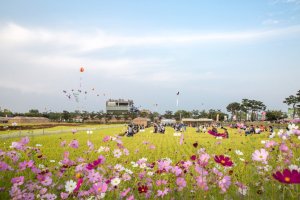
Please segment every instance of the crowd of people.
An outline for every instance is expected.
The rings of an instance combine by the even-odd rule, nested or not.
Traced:
[[[256,126],[252,124],[251,125],[247,125],[243,123],[237,123],[233,124],[230,124],[229,127],[232,128],[238,129],[237,133],[242,134],[246,136],[254,134],[260,134],[266,132],[270,133],[271,135],[274,131],[274,130],[273,126],[256,125]],[[220,124],[203,124],[199,126],[195,126],[196,130],[196,133],[208,133],[216,137],[218,137],[229,138],[229,134],[227,129],[225,128]],[[134,136],[134,134],[145,131],[145,126],[143,125],[129,124],[125,133],[126,136],[130,137]],[[165,125],[161,123],[153,123],[153,133],[159,133],[164,134],[166,130]],[[173,127],[174,131],[177,132],[185,132],[188,126],[182,123],[176,123],[169,126]],[[222,131],[218,133],[218,129],[222,129]]]

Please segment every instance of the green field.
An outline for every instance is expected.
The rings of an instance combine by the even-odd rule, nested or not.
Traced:
[[[18,162],[14,163],[4,155],[1,159],[11,165],[16,170],[12,171],[0,171],[0,185],[3,189],[0,195],[4,199],[9,199],[9,191],[11,187],[11,178],[20,176],[24,176],[26,181],[30,180],[37,181],[34,174],[29,169],[18,171],[17,163],[26,160],[33,160],[36,166],[41,164],[52,173],[53,185],[40,187],[47,188],[47,193],[56,194],[60,199],[60,193],[64,191],[64,187],[58,189],[58,185],[64,185],[67,180],[76,180],[75,167],[69,167],[60,179],[56,174],[61,166],[57,163],[63,159],[64,151],[70,152],[70,159],[75,161],[77,166],[80,162],[89,163],[96,159],[100,155],[105,156],[106,160],[104,164],[100,164],[96,171],[101,172],[105,179],[110,179],[117,176],[121,177],[124,172],[113,169],[116,164],[120,164],[133,172],[129,181],[125,181],[121,178],[121,183],[116,187],[109,186],[104,199],[120,199],[120,193],[127,188],[132,188],[125,198],[134,195],[135,199],[158,198],[158,192],[168,187],[168,193],[162,198],[167,199],[261,199],[298,199],[300,194],[299,184],[283,184],[274,179],[272,175],[278,166],[281,171],[293,163],[299,166],[300,160],[299,140],[295,136],[284,142],[294,154],[289,156],[289,162],[284,162],[287,155],[279,150],[278,145],[269,151],[268,165],[252,160],[252,152],[265,147],[261,140],[270,140],[267,132],[257,135],[245,136],[243,133],[239,134],[236,129],[229,129],[230,138],[219,140],[206,133],[196,133],[194,128],[188,128],[184,135],[182,144],[180,144],[181,137],[173,136],[174,132],[173,128],[167,128],[165,134],[152,134],[152,128],[131,137],[122,137],[123,146],[129,150],[129,155],[123,155],[119,158],[114,158],[113,151],[119,148],[116,141],[103,142],[104,136],[117,136],[125,131],[125,127],[98,130],[89,135],[84,131],[74,133],[66,133],[51,135],[30,137],[29,146],[40,148],[41,153],[31,154],[29,149],[24,152],[20,151],[20,158]],[[192,155],[200,155],[199,149],[205,148],[210,157],[208,165],[204,168],[209,172],[207,184],[209,188],[207,192],[197,185],[195,179],[198,175],[193,164],[186,173],[179,175],[186,180],[186,186],[178,190],[176,183],[176,177],[174,173],[157,173],[157,161],[163,158],[171,158],[173,167],[180,161],[188,161]],[[231,177],[231,184],[226,192],[222,192],[216,183],[215,176],[212,171],[214,167],[224,174]],[[234,165],[229,168],[216,163],[213,155],[225,155],[230,157]],[[155,162],[155,168],[133,168],[131,161],[135,162],[144,157],[147,158],[147,164]],[[5,152],[11,151],[10,144],[20,139],[3,139],[0,144],[0,149]],[[248,187],[245,195],[239,194],[236,182],[239,182]],[[79,191],[87,190],[92,186],[82,172],[84,181]],[[68,146],[72,139],[79,140],[79,148],[75,149]],[[138,187],[148,184],[148,193],[140,193]],[[162,179],[167,180],[168,184],[164,186],[159,186],[154,182]],[[99,146],[110,147],[110,151],[98,153]],[[87,144],[88,139],[94,144],[94,149],[89,151]],[[245,155],[237,155],[234,150],[240,150]],[[147,179],[138,177],[145,171]],[[61,147],[60,143],[65,140],[67,147]],[[76,198],[76,194],[71,193],[68,198]],[[272,139],[280,143],[280,138]],[[76,161],[80,157],[86,161]],[[199,145],[195,148],[194,142]],[[60,130],[60,126],[54,129]],[[148,176],[148,172],[154,173]],[[85,195],[82,199],[88,199]],[[25,188],[24,184],[20,188]],[[44,156],[38,159],[40,155]]]

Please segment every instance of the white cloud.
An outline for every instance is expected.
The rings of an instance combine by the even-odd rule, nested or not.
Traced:
[[[232,32],[203,33],[181,34],[170,32],[170,34],[150,35],[144,35],[126,36],[114,35],[101,31],[97,31],[93,33],[85,33],[73,31],[68,31],[64,30],[60,31],[49,30],[42,28],[28,28],[13,23],[9,23],[0,29],[0,40],[1,44],[10,47],[8,48],[18,47],[38,45],[47,46],[49,45],[55,47],[56,51],[60,49],[66,52],[74,52],[91,51],[111,47],[126,46],[126,47],[150,45],[165,45],[188,44],[214,42],[236,42],[251,40],[264,39],[272,37],[277,37],[280,35],[294,34],[300,32],[300,26],[295,26],[279,29],[263,30]],[[278,20],[268,20],[263,23],[278,23]]]
[[[280,21],[278,20],[272,19],[268,19],[266,20],[265,20],[261,23],[264,25],[275,25],[280,23]]]

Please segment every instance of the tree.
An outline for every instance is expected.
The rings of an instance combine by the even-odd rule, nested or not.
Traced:
[[[232,102],[234,103],[231,103],[226,107],[227,111],[231,113],[232,117],[231,115],[231,120],[233,120],[233,116],[236,115],[237,115],[237,113],[241,108],[241,107],[240,103],[236,102]]]
[[[66,120],[64,121],[69,121],[71,118],[71,114],[67,111],[64,110],[62,114],[62,119]]]
[[[162,116],[168,119],[174,118],[173,117],[173,112],[168,110],[164,112],[166,113]]]
[[[200,113],[199,110],[192,110],[191,112],[192,118],[196,119],[199,118]]]
[[[293,111],[293,119],[295,118],[296,110],[297,103],[298,105],[300,102],[300,89],[297,94],[297,96],[291,95],[284,100],[283,103],[287,104],[288,106],[292,105]]]
[[[177,120],[181,120],[183,118],[189,118],[193,115],[188,111],[183,110],[179,110],[175,112],[174,115],[175,119]]]
[[[32,117],[38,117],[42,116],[42,114],[38,112],[40,111],[37,109],[30,109],[28,113],[25,113],[25,116]]]
[[[243,99],[242,98],[241,109],[241,110],[247,113],[250,111],[251,111],[251,121],[257,120],[256,119],[256,114],[254,114],[258,111],[261,111],[266,109],[266,107],[263,102],[255,100]]]
[[[266,112],[266,119],[269,121],[276,121],[284,118],[284,113],[282,111],[278,110],[269,110],[267,111]]]

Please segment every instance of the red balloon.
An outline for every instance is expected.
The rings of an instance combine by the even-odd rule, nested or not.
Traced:
[[[80,69],[80,72],[84,72],[84,68],[82,66]]]

